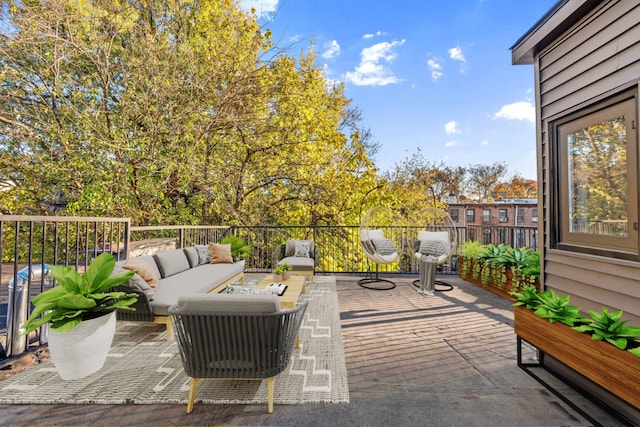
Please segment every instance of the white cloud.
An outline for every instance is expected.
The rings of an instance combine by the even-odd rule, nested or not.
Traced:
[[[454,147],[456,147],[460,145],[458,141],[453,140],[445,143],[445,147],[449,148]]]
[[[279,0],[240,0],[240,5],[243,10],[249,11],[254,8],[258,17],[262,17],[265,15],[275,12],[278,6]]]
[[[489,141],[485,139],[486,140],[482,140],[480,144],[480,145],[484,146],[489,145]]]
[[[330,59],[335,57],[339,55],[340,53],[340,46],[336,40],[333,40],[329,43],[325,44],[325,51],[322,53],[322,57],[326,59]]]
[[[465,63],[467,61],[466,60],[463,53],[461,48],[458,46],[455,47],[448,50],[451,59]]]
[[[459,72],[463,74],[465,73],[466,67],[466,59],[463,53],[461,48],[457,46],[448,50],[448,52],[451,60],[458,61],[462,64],[460,64]]]
[[[381,86],[398,83],[402,80],[395,76],[391,70],[383,64],[383,62],[390,63],[397,57],[396,48],[403,45],[405,40],[390,42],[379,43],[367,48],[363,49],[360,55],[361,59],[360,63],[353,72],[346,72],[345,79],[359,86]]]
[[[363,35],[362,38],[367,39],[373,38],[373,37],[377,36],[381,36],[385,34],[387,34],[386,33],[379,31],[378,31],[374,33],[368,33]]]
[[[497,119],[518,120],[526,120],[535,123],[535,109],[534,105],[530,102],[526,101],[520,101],[522,102],[517,102],[503,106],[498,112],[494,114],[491,118],[495,120]]]
[[[433,82],[437,82],[439,78],[443,76],[442,68],[443,70],[443,68],[438,58],[432,58],[427,61],[428,66],[431,71],[431,75]]]
[[[445,124],[444,129],[445,127],[445,133],[449,135],[454,134],[460,134],[461,132],[456,121],[450,121]]]

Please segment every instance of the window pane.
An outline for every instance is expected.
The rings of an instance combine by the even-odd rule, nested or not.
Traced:
[[[627,214],[627,136],[624,115],[576,131],[567,135],[569,210],[569,232],[608,236],[626,236],[628,219]]]

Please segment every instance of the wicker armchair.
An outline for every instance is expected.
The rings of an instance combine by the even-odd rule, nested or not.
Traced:
[[[308,302],[298,305],[295,309],[280,311],[278,298],[274,295],[207,294],[181,297],[177,305],[170,307],[169,311],[185,372],[192,379],[187,410],[187,414],[192,412],[199,379],[267,379],[268,397],[268,412],[273,413],[274,377],[288,367],[298,333]]]

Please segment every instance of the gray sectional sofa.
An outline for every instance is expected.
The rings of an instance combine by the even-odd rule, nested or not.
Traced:
[[[144,262],[145,272],[140,271],[127,283],[115,289],[139,294],[138,300],[134,307],[135,311],[118,310],[117,315],[119,320],[153,322],[167,325],[168,339],[172,339],[172,332],[168,311],[169,307],[176,304],[180,296],[202,293],[217,293],[231,283],[244,283],[244,261],[229,263],[221,263],[211,264],[208,255],[208,247],[203,244],[182,249],[178,249],[160,253],[117,262],[113,274],[119,274],[127,269],[126,264],[133,259],[135,263]],[[149,272],[155,275],[159,278],[156,288],[151,287],[147,281]],[[148,276],[146,281],[142,276]]]

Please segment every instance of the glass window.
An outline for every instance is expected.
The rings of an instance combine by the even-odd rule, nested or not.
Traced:
[[[525,218],[525,212],[524,208],[518,208],[517,210],[517,214],[516,219],[518,223],[520,223],[524,222]]]
[[[483,209],[482,218],[483,222],[490,222],[491,218],[491,213],[490,209]]]
[[[538,222],[538,210],[537,208],[533,208],[532,211],[532,222]]]
[[[499,222],[507,222],[508,220],[507,213],[507,209],[499,209]]]
[[[475,210],[473,209],[467,209],[466,213],[467,217],[467,222],[474,222],[475,220]]]
[[[450,216],[451,218],[454,222],[458,222],[458,209],[450,209]]]
[[[621,257],[628,258],[630,253],[637,259],[638,247],[637,161],[636,96],[635,91],[613,99],[607,103],[556,125],[559,179],[556,201],[558,210],[557,247],[592,253],[612,254],[610,250],[627,253]],[[605,248],[608,252],[600,251]]]

